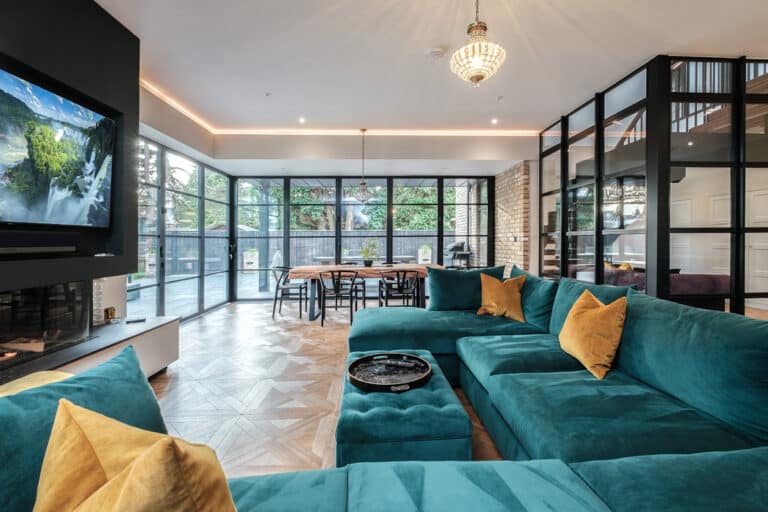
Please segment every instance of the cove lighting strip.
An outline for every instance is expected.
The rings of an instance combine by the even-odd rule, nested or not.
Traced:
[[[141,78],[140,83],[143,88],[174,109],[214,135],[244,135],[289,136],[360,136],[360,129],[352,129],[260,128],[216,128],[207,121],[145,78]],[[424,129],[367,129],[366,136],[405,136],[410,137],[419,136],[442,137],[536,137],[540,134],[537,130],[522,130],[502,129],[480,130],[446,130]]]

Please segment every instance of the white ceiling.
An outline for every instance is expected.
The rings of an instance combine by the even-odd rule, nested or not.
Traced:
[[[507,61],[497,76],[476,90],[449,73],[448,55],[464,41],[464,31],[473,14],[472,0],[132,0],[96,0],[142,39],[142,76],[218,128],[296,128],[299,115],[307,118],[306,128],[488,129],[492,117],[500,118],[499,129],[539,129],[659,53],[700,55],[768,57],[768,39],[765,35],[768,0],[482,0],[480,16],[488,22],[490,38],[507,48]],[[438,46],[448,49],[446,57],[436,62],[426,56],[427,49]]]

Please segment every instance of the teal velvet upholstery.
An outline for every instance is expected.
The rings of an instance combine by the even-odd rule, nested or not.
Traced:
[[[597,380],[587,370],[567,372],[525,373],[491,376],[488,390],[491,400],[532,459],[557,458],[569,462],[614,458],[626,456],[660,453],[689,453],[710,450],[730,450],[748,448],[755,445],[723,422],[701,413],[695,409],[618,371],[611,371],[604,380]]]
[[[516,463],[504,462],[440,463],[399,462],[388,464],[357,464],[349,467],[348,484],[348,511],[353,512],[519,512],[544,510],[576,512],[581,511],[609,511],[605,505],[573,471],[560,461],[549,460]]]
[[[682,510],[699,511],[709,510],[726,511],[765,511],[768,507],[768,447],[747,450],[701,453],[683,456],[671,455],[642,456],[614,460],[578,463],[570,465],[613,511],[619,512],[666,511]]]
[[[355,462],[407,460],[471,460],[472,436],[472,426],[468,415],[434,359],[429,352],[407,350],[403,352],[415,354],[427,360],[433,366],[433,375],[426,385],[400,394],[384,392],[366,392],[352,385],[345,380],[336,435],[336,461],[338,467]],[[352,352],[349,357],[349,362],[372,352]]]
[[[531,458],[520,443],[495,406],[491,403],[490,396],[487,391],[479,382],[471,371],[462,363],[460,367],[460,380],[462,390],[493,440],[495,445],[504,459],[513,461],[522,460],[530,460]]]
[[[419,308],[402,307],[362,309],[356,314],[350,330],[348,342],[350,351],[388,351],[404,349],[421,349],[430,351],[436,358],[451,383],[458,384],[458,359],[456,355],[456,339],[469,336],[543,333],[547,331],[529,323],[521,323],[504,318],[485,315],[479,316],[472,311],[432,311]]]
[[[638,294],[631,294],[628,299],[627,316],[615,366],[630,375],[750,434],[764,443],[768,442],[768,323],[738,315],[699,309]]]
[[[470,270],[456,270],[428,268],[429,303],[427,309],[435,311],[460,310],[471,310],[476,312],[481,305],[481,283],[480,274],[484,273],[500,280],[503,279],[504,266]]]
[[[40,470],[60,398],[65,398],[78,405],[142,429],[166,433],[166,429],[154,394],[139,366],[138,360],[132,347],[127,347],[116,357],[100,365],[65,380],[24,391],[15,395],[0,397],[0,475],[0,510],[15,511],[32,510],[35,499]]]
[[[605,304],[611,303],[621,297],[630,293],[631,288],[623,286],[599,285],[585,283],[568,278],[562,278],[559,282],[552,310],[551,318],[549,326],[549,332],[556,335],[559,335],[567,316],[576,300],[582,295],[585,290],[589,290],[595,297]]]
[[[562,371],[583,369],[581,363],[563,351],[560,347],[557,337],[549,334],[533,334],[534,335],[465,337],[457,340],[457,352],[462,363],[468,367],[483,386],[488,387],[490,376],[508,373]]]
[[[557,282],[552,280],[535,276],[513,265],[511,271],[510,278],[518,277],[526,274],[526,278],[521,296],[524,317],[526,322],[541,328],[545,331],[549,330],[553,304],[557,290]]]
[[[347,492],[347,468],[315,471],[308,471],[232,479],[228,482],[235,505],[239,512],[297,512],[301,511],[330,512],[342,512],[346,510]]]

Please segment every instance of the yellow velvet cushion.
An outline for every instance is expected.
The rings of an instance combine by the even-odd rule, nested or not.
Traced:
[[[478,315],[484,315],[503,316],[507,318],[521,322],[525,322],[524,314],[522,308],[522,289],[526,278],[525,274],[520,276],[502,281],[491,276],[482,273],[480,274],[481,284],[481,306],[477,312]]]
[[[62,398],[58,408],[41,471],[34,511],[38,512],[153,511],[235,511],[225,476],[212,449],[203,445],[188,443],[172,437],[131,427],[107,417],[80,407]]]
[[[0,386],[0,397],[7,396],[55,382],[64,380],[72,376],[71,373],[56,371],[42,371],[27,375],[15,380],[9,382]]]
[[[603,379],[610,369],[621,340],[626,313],[626,297],[622,297],[606,306],[592,294],[589,290],[585,290],[573,305],[567,316],[566,320],[559,336],[561,348],[566,352],[578,360],[598,379]]]
[[[630,263],[626,262],[622,263],[617,267],[618,269],[619,270],[630,271],[634,270],[632,265]]]

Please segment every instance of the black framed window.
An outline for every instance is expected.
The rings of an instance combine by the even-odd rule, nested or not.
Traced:
[[[230,261],[229,238],[230,229],[229,178],[221,172],[205,167],[204,172],[204,202],[203,235],[204,255],[203,266],[204,310],[229,301],[229,278]]]
[[[563,158],[562,151],[563,139],[561,122],[557,122],[543,131],[540,141],[540,146],[542,150],[540,162],[539,233],[540,274],[547,277],[558,278],[561,273],[561,223],[562,215],[561,210],[562,162]]]
[[[229,224],[231,216],[229,201],[229,177],[219,171],[205,167],[197,161],[140,137],[138,144],[138,201],[139,262],[137,272],[129,275],[127,285],[127,315],[132,316],[177,315],[185,319],[229,300]]]
[[[392,255],[393,261],[403,262],[438,263],[438,252],[440,248],[438,244],[438,178],[395,178],[393,182],[392,201]]]
[[[290,261],[292,266],[329,264],[337,262],[336,248],[337,216],[337,180],[333,178],[290,178],[289,183],[289,221]]]
[[[287,264],[284,241],[285,204],[285,180],[281,178],[242,178],[237,180],[236,199],[236,220],[237,251],[235,257],[235,266],[237,274],[237,299],[255,299],[272,297],[274,293],[275,279],[270,268]]]
[[[161,193],[160,147],[142,139],[138,144],[138,266],[136,272],[127,276],[127,316],[144,317],[156,315],[158,311],[160,274],[161,207]]]
[[[449,266],[464,265],[475,267],[484,267],[488,265],[489,216],[488,193],[488,183],[486,179],[471,178],[443,179],[443,231],[444,241],[442,245],[446,248],[464,248],[463,256],[454,251],[446,250],[443,256],[444,264]]]

